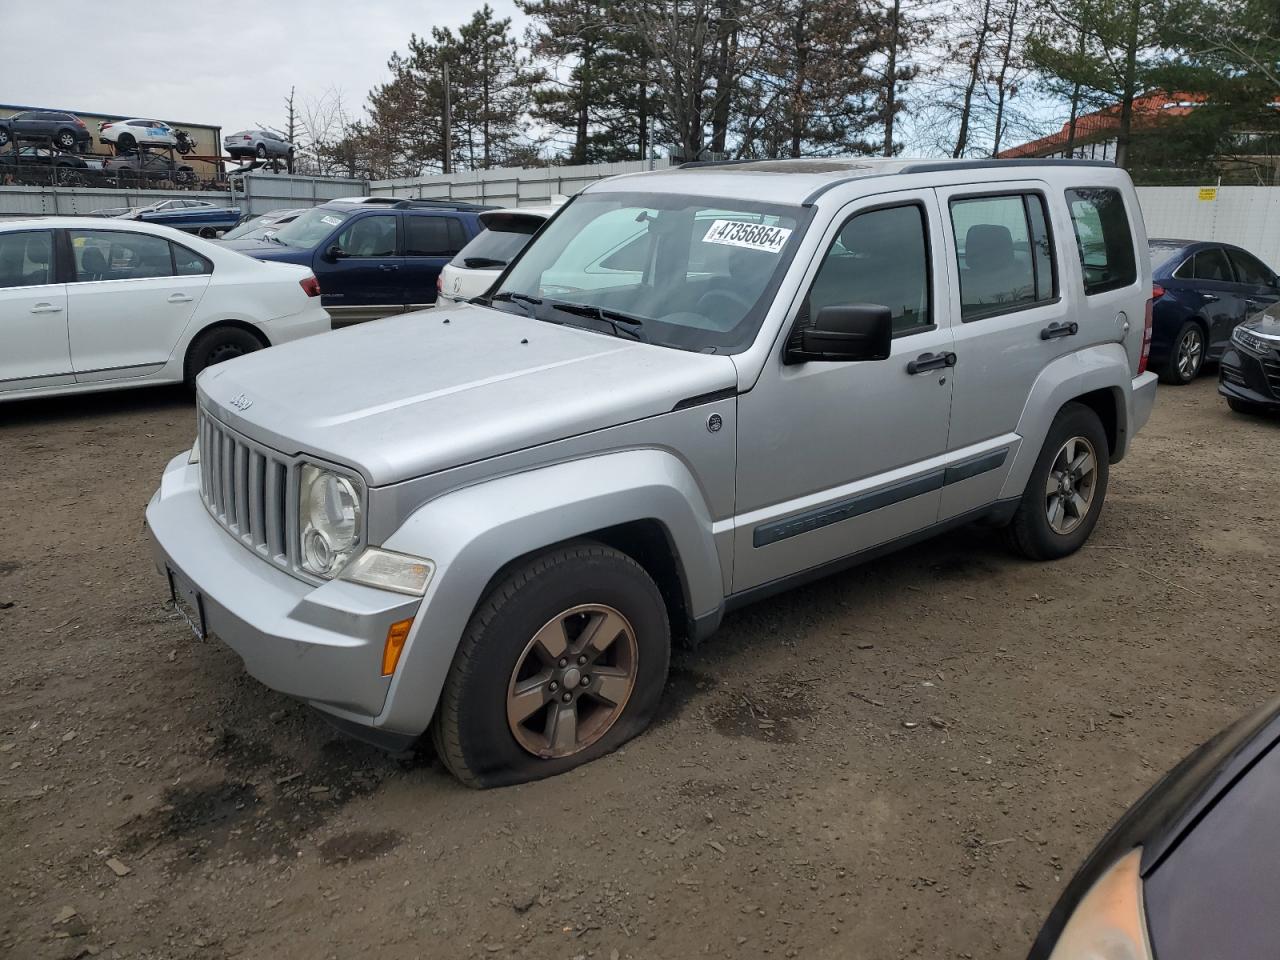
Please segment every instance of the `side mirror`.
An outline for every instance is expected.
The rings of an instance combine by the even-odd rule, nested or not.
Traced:
[[[890,309],[886,306],[869,304],[851,304],[825,307],[820,310],[813,324],[801,330],[797,343],[793,341],[787,352],[785,363],[797,363],[812,361],[856,361],[885,360],[890,356],[892,337],[892,318]]]
[[[226,232],[225,230],[215,230],[215,239],[222,239]]]
[[[336,243],[330,245],[324,252],[323,257],[326,261],[335,262],[346,255]]]

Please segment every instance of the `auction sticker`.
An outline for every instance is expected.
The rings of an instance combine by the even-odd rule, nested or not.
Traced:
[[[792,232],[790,228],[784,228],[756,223],[718,219],[713,221],[703,238],[703,242],[728,245],[777,254],[781,251]]]
[[[343,222],[342,218],[327,215],[321,216],[321,222],[331,226],[335,226],[340,224]]]

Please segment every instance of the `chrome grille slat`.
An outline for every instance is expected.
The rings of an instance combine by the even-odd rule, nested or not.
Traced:
[[[292,481],[294,464],[292,460],[268,448],[239,436],[202,408],[198,413],[197,434],[201,448],[200,477],[201,497],[211,516],[242,544],[278,567],[298,576],[296,549],[291,545],[296,536],[296,493]]]

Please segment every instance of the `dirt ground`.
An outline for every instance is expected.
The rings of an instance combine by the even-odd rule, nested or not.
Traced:
[[[662,722],[623,751],[563,778],[481,794],[457,786],[429,756],[400,763],[342,738],[306,707],[260,687],[221,644],[198,644],[165,605],[140,518],[165,461],[193,438],[193,408],[180,392],[149,391],[0,406],[0,956],[19,958],[421,957],[426,958],[1020,958],[1073,869],[1123,809],[1185,752],[1277,690],[1280,423],[1230,414],[1209,377],[1186,389],[1161,388],[1153,420],[1114,474],[1106,510],[1089,546],[1063,563],[1039,565],[1011,559],[993,534],[966,530],[740,612],[708,644],[676,656]]]

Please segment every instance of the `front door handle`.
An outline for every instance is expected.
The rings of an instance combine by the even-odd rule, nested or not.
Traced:
[[[38,302],[29,310],[33,314],[49,314],[62,312],[63,308],[61,305],[57,305],[47,302]]]
[[[1207,293],[1202,293],[1201,296],[1202,301],[1206,303],[1218,302],[1220,298],[1215,295]]]
[[[925,353],[908,363],[907,372],[912,375],[923,373],[930,371],[955,366],[957,358],[955,353],[945,352]]]
[[[1044,328],[1040,332],[1040,338],[1043,340],[1049,340],[1072,336],[1078,333],[1079,326],[1077,322],[1055,322]]]
[[[193,298],[187,295],[180,293],[174,293],[168,297],[168,303],[182,303],[191,302]]]
[[[387,272],[398,270],[398,265],[379,264],[380,270]]]

